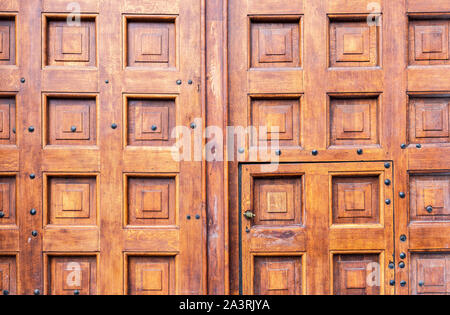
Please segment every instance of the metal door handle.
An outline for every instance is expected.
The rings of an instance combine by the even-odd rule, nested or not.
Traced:
[[[252,211],[248,210],[243,214],[244,216],[244,217],[250,220],[254,218],[256,216]]]

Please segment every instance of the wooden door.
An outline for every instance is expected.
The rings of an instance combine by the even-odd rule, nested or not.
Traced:
[[[362,164],[354,163],[282,164],[276,172],[263,172],[258,165],[244,165],[242,171],[242,214],[241,221],[243,294],[392,294],[395,289],[388,282],[394,277],[394,270],[388,267],[393,262],[394,242],[393,232],[392,185],[388,182],[392,177],[392,170],[380,162]]]
[[[0,196],[2,201],[0,273],[4,276],[2,290],[15,294],[200,294],[205,290],[204,246],[203,163],[191,160],[180,160],[174,146],[179,139],[172,131],[179,125],[190,133],[202,126],[201,67],[202,51],[201,0],[173,1],[119,1],[99,0],[79,1],[75,4],[62,0],[23,1],[0,1],[0,29],[3,41],[0,71],[2,77],[0,110],[2,127],[0,136],[1,154]]]
[[[448,60],[450,7],[447,1],[424,2],[419,0],[366,1],[324,0],[278,1],[230,0],[228,21],[229,103],[229,120],[231,125],[256,128],[259,139],[250,133],[245,142],[235,143],[228,149],[241,154],[230,164],[229,173],[231,252],[231,292],[257,293],[266,292],[272,280],[273,288],[282,288],[287,282],[289,290],[276,289],[273,293],[393,293],[406,294],[449,293],[449,240],[448,207],[450,161],[448,157],[449,102],[448,93]],[[370,170],[381,161],[386,161],[390,168],[383,173],[390,183],[379,185],[386,191],[394,189],[389,205],[382,205],[385,213],[383,224],[357,211],[349,212],[363,217],[352,222],[351,216],[339,218],[339,193],[327,190],[340,186],[339,180],[335,183],[317,178],[308,182],[308,174],[322,169],[304,164],[330,162],[328,171]],[[358,268],[357,260],[370,261],[381,258],[385,278],[379,291],[356,290],[356,282],[346,283],[354,289],[345,290],[345,283],[339,280],[339,265]],[[304,209],[299,206],[299,201],[283,204],[287,211],[298,211],[293,218],[287,212],[266,214],[280,219],[273,222],[256,217],[249,223],[242,217],[247,208],[265,212],[271,204],[263,189],[270,186],[275,209],[278,202],[300,190]],[[296,177],[293,181],[291,171],[285,172],[281,163],[276,177],[254,179],[238,161],[257,163],[263,162],[302,163],[293,171]],[[252,149],[260,140],[267,140],[271,155],[252,157]],[[308,216],[308,211],[336,203],[337,218],[325,211]],[[356,179],[349,178],[342,181],[343,188],[359,186]],[[325,247],[314,249],[314,241],[320,239]],[[287,246],[282,239],[289,236],[296,240]],[[374,224],[382,224],[385,230],[370,228]],[[278,225],[301,224],[294,229]],[[316,238],[308,239],[316,225]],[[254,198],[262,200],[260,205],[252,205]],[[355,200],[346,206],[359,208]],[[297,221],[305,210],[305,221]],[[267,271],[272,264],[275,271],[272,275]],[[344,163],[336,168],[337,161],[358,163]],[[324,260],[333,254],[335,260]],[[381,202],[386,197],[376,194]],[[341,221],[334,228],[333,220]],[[280,229],[290,230],[285,235]],[[358,226],[364,226],[361,235]],[[268,237],[262,232],[268,228]]]

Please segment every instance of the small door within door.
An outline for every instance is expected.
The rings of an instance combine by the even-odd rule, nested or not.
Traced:
[[[390,281],[394,279],[393,260],[393,210],[392,167],[384,162],[372,163],[332,163],[288,164],[280,165],[276,172],[264,172],[259,165],[243,165],[242,170],[241,230],[242,270],[241,288],[243,294],[393,294],[395,290]]]

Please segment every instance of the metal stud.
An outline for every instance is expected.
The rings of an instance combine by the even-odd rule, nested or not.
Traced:
[[[35,179],[36,177],[37,176],[33,173],[32,173],[29,175],[30,179]]]
[[[16,131],[16,128],[12,128],[12,131],[15,135]]]
[[[246,229],[246,233],[250,233],[250,230],[247,226]]]
[[[109,84],[109,80],[105,80],[105,83],[108,84]]]
[[[9,291],[8,290],[4,290],[3,293],[3,295],[9,295]]]
[[[390,280],[389,284],[391,285],[389,286],[395,286],[395,280]]]
[[[402,145],[401,143],[401,147],[400,145],[401,149],[406,149],[407,145],[403,143]]]
[[[182,80],[177,80],[176,83],[177,85],[181,85],[182,84]]]
[[[195,217],[198,221],[201,217],[201,216],[197,214]]]
[[[2,217],[3,219],[5,215],[3,211],[0,211],[0,220]]]
[[[282,152],[281,150],[276,150],[275,153],[277,156],[281,156]]]
[[[392,262],[390,262],[388,266],[389,269],[394,269],[395,268],[395,264]]]
[[[424,285],[424,281],[419,281],[419,283],[418,283],[420,287],[423,287]]]
[[[192,122],[190,125],[191,130],[192,129],[195,129],[196,127],[196,123]]]
[[[156,131],[157,130],[157,126],[156,125],[152,125],[151,128],[152,131]]]
[[[187,217],[187,220],[189,220],[191,219],[191,215],[187,215],[186,219]]]
[[[401,235],[400,237],[400,241],[405,242],[407,239],[406,235]]]
[[[188,80],[188,84],[191,85],[193,84],[193,81],[192,80]]]
[[[401,269],[405,268],[405,263],[404,262],[400,262],[399,265],[399,266]]]
[[[405,282],[407,281],[402,280],[400,283],[401,287],[405,287],[407,283]]]
[[[30,210],[30,214],[34,216],[35,215],[37,214],[37,210],[33,208],[33,209]]]
[[[318,151],[317,150],[313,150],[312,153],[313,156],[317,156],[318,155]]]
[[[390,185],[391,183],[392,182],[388,179],[385,180],[385,185]]]
[[[35,289],[34,291],[34,295],[40,295],[40,290],[39,289]]]
[[[421,149],[422,147],[422,145],[420,144],[416,144],[416,148]]]
[[[405,259],[406,258],[406,254],[403,252],[402,253],[401,252],[399,256],[401,259]]]
[[[28,129],[29,132],[32,133],[36,130],[35,129],[34,126],[30,126]]]
[[[389,162],[385,162],[384,165],[385,168],[389,169],[391,165]]]
[[[74,290],[74,295],[80,295],[80,291],[78,290]]]
[[[391,204],[391,200],[390,199],[386,199],[385,202],[388,206],[389,205]]]
[[[401,199],[402,197],[402,199],[406,197],[406,194],[404,192],[400,192],[399,195]]]
[[[428,213],[432,213],[433,211],[433,207],[431,206],[427,206],[426,209]]]
[[[117,129],[118,125],[115,123],[114,122],[111,126],[112,129]]]
[[[32,233],[31,233],[33,237],[37,237],[38,233],[37,231],[32,231]]]
[[[241,155],[242,154],[245,152],[245,149],[243,148],[239,148],[238,151]]]
[[[25,83],[26,82],[25,78],[21,78],[20,81],[21,83]]]
[[[358,149],[357,152],[358,155],[362,155],[363,154],[363,150],[362,149]]]
[[[72,133],[76,132],[77,129],[76,126],[71,126],[71,132],[74,132]]]

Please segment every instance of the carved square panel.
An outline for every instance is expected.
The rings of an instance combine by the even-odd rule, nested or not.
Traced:
[[[164,19],[152,17],[126,17],[127,30],[126,43],[126,66],[133,67],[171,68],[176,67],[176,33],[175,18]]]
[[[332,198],[333,224],[352,224],[375,223],[379,223],[380,219],[379,200],[380,202],[379,191],[379,176],[355,176],[341,177],[335,176],[332,181],[332,190],[333,194]]]
[[[49,66],[96,66],[96,46],[97,44],[95,18],[87,17],[81,17],[80,25],[69,25],[65,17],[55,18],[45,16],[46,40],[44,47],[44,65]]]
[[[68,98],[46,97],[47,115],[47,127],[46,125],[47,135],[46,144],[51,145],[95,145],[97,136],[97,114],[96,101],[95,97],[91,98]]]
[[[259,295],[300,295],[302,292],[302,268],[301,257],[296,257],[256,256],[254,262],[254,294]]]
[[[300,101],[298,98],[294,99],[277,99],[273,98],[261,99],[255,98],[251,100],[251,118],[250,125],[256,128],[259,141],[264,141],[266,140],[271,141],[278,139],[280,146],[300,146]],[[252,139],[252,145],[258,145],[257,139]]]
[[[15,144],[16,140],[16,114],[15,97],[4,97],[0,99],[0,145],[6,145]]]
[[[254,224],[259,225],[278,225],[301,224],[302,218],[302,183],[300,177],[287,177],[285,178],[256,178],[254,181],[254,198],[253,203],[255,216]]]
[[[431,98],[410,98],[409,115],[409,139],[411,143],[446,143],[450,142],[450,98],[429,97]]]
[[[275,68],[296,67],[301,67],[300,19],[292,19],[284,21],[280,20],[257,20],[255,19],[251,21],[251,68],[260,68],[271,67]]]
[[[128,145],[139,146],[169,146],[173,144],[175,139],[170,138],[171,133],[176,123],[176,117],[175,100],[151,99],[128,99],[128,111],[127,115],[128,125],[127,137]]]
[[[0,177],[0,215],[1,213],[0,221],[0,225],[16,225],[16,190],[15,177],[10,176],[8,177]]]
[[[65,225],[96,225],[97,210],[96,201],[97,200],[96,181],[96,177],[49,177],[47,186],[48,194],[48,210],[49,212],[47,216],[48,224]]]
[[[450,295],[450,253],[416,253],[411,256],[412,263],[411,274],[411,294],[442,295]]]
[[[379,60],[379,27],[368,25],[366,19],[353,19],[349,20],[340,18],[330,20],[330,67],[359,67],[378,66]]]
[[[141,256],[128,256],[128,295],[162,295],[175,294],[175,261],[174,257],[163,257]]]
[[[333,256],[333,279],[334,295],[380,295],[380,286],[373,281],[372,277],[377,278],[373,273],[378,269],[374,268],[375,264],[379,263],[379,256],[376,254],[338,254]],[[378,275],[378,280],[379,278],[381,275]]]
[[[410,221],[450,221],[450,175],[436,174],[431,174],[429,175],[414,175],[410,176]]]
[[[331,145],[367,145],[379,143],[378,118],[378,98],[365,98],[345,99],[332,97],[330,100],[330,141]]]
[[[49,256],[49,270],[48,274],[49,290],[49,294],[54,295],[72,295],[76,294],[83,295],[93,295],[97,294],[97,260],[96,256]]]
[[[172,177],[168,178],[146,177],[129,177],[127,186],[128,188],[128,225],[164,225],[175,224],[176,186],[176,180]]]
[[[434,20],[411,20],[409,30],[409,46],[410,64],[415,65],[427,65],[448,64],[450,63],[449,54],[449,20],[441,20],[438,19]]]
[[[2,16],[0,19],[0,65],[16,65],[16,32],[15,17],[11,16]]]
[[[0,295],[4,295],[7,294],[12,295],[17,294],[17,283],[16,258],[12,256],[0,256]]]

